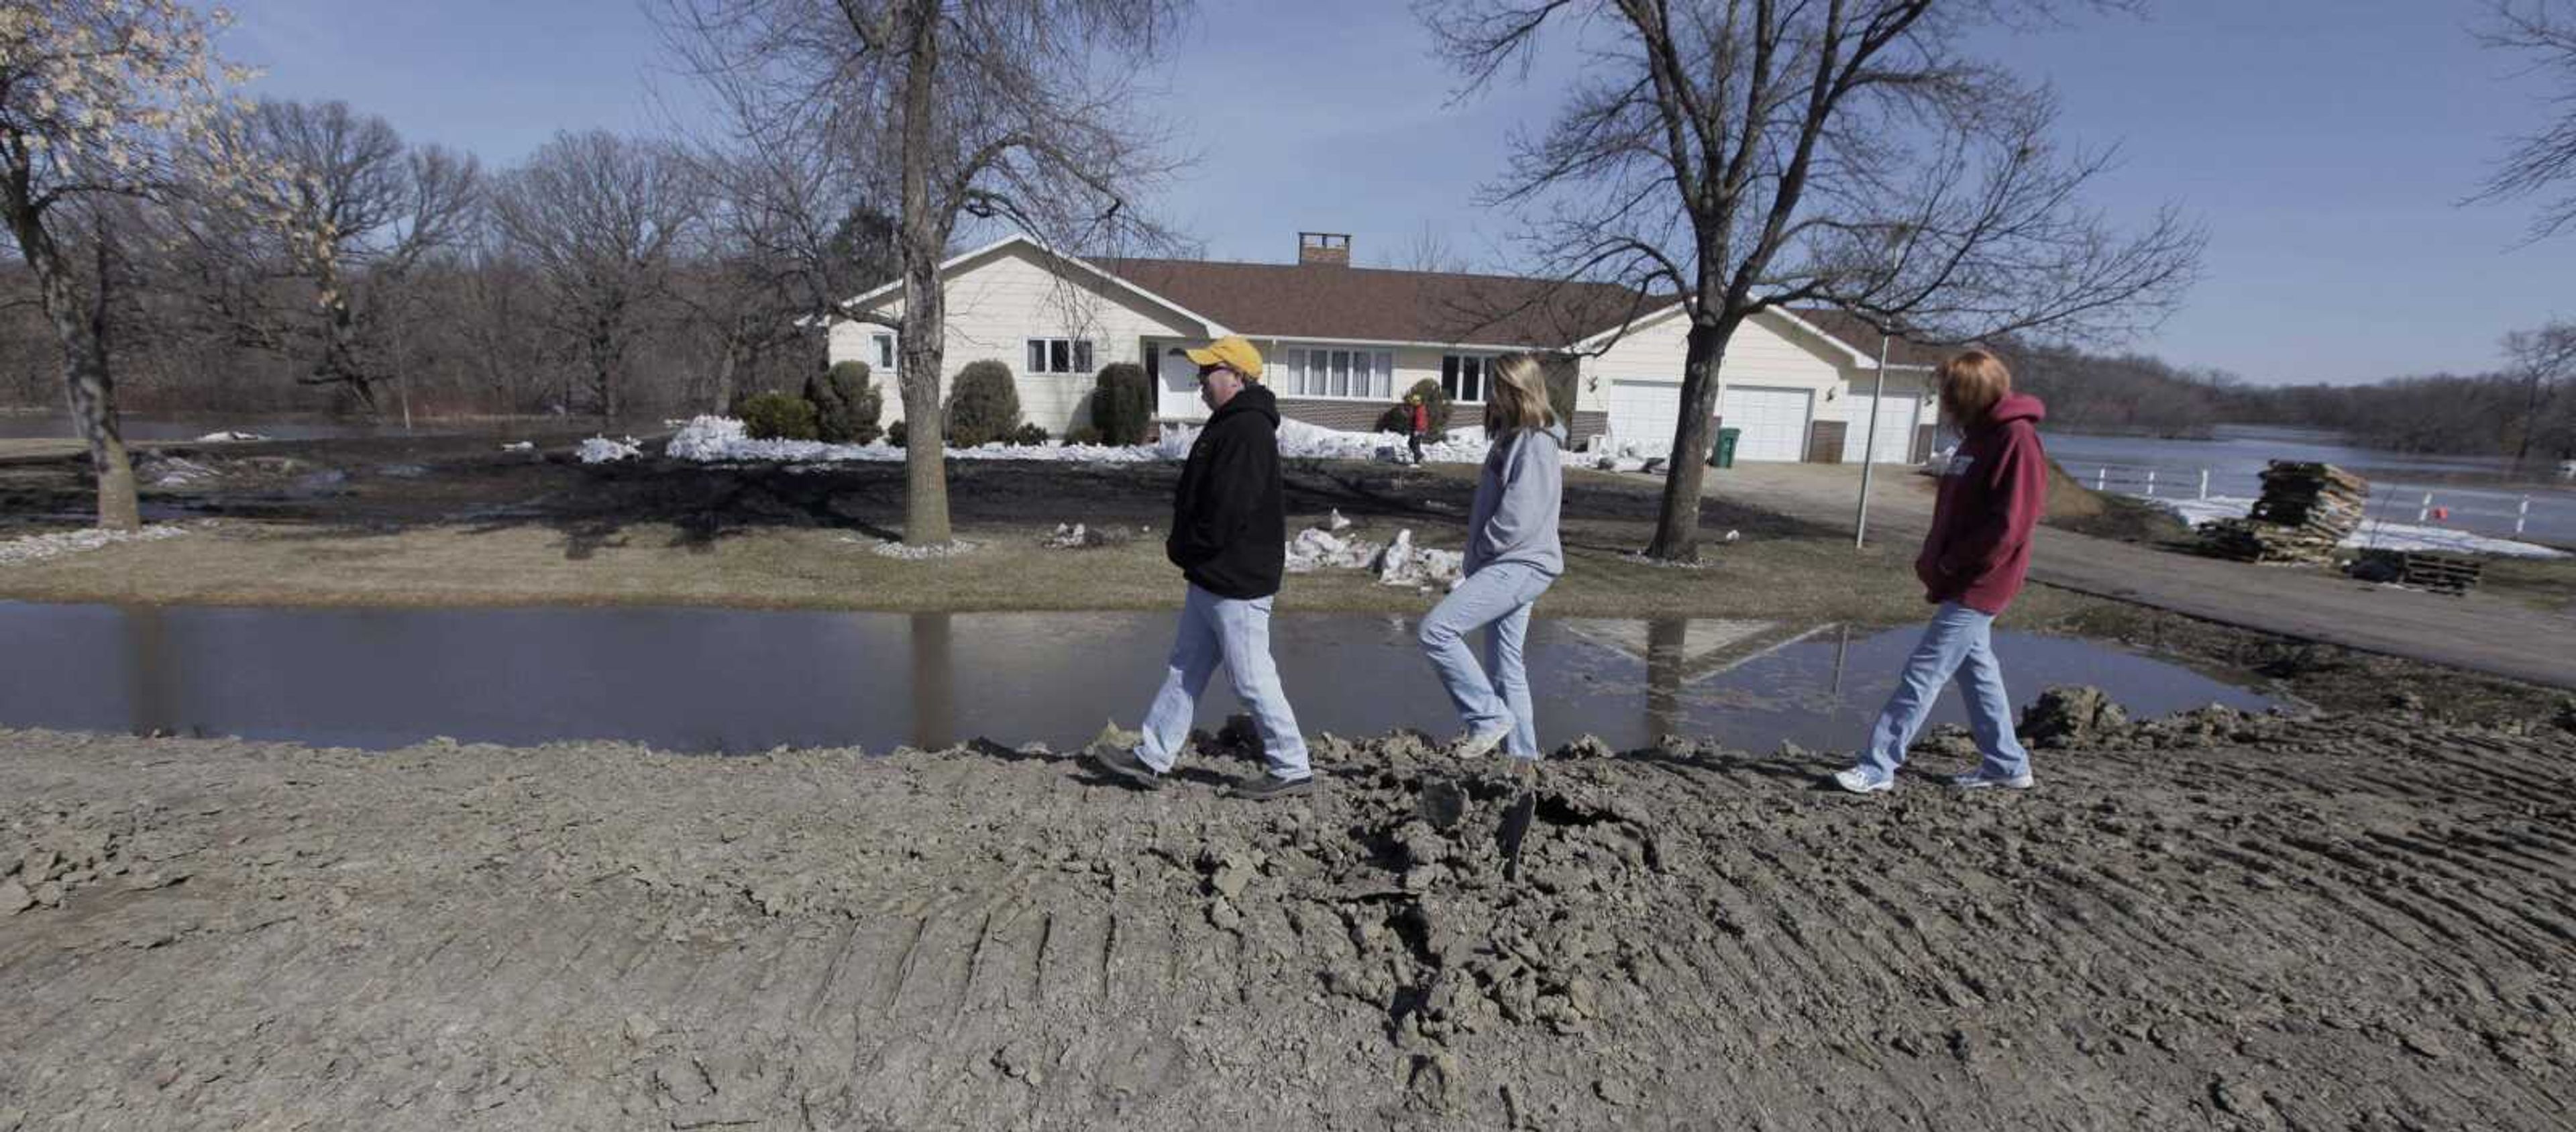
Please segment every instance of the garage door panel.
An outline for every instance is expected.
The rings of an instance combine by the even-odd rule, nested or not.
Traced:
[[[1679,412],[1680,400],[1678,383],[1613,378],[1604,397],[1604,406],[1611,417],[1611,429],[1620,445],[1662,451],[1669,447]]]
[[[1909,463],[1921,403],[1913,396],[1890,395],[1879,399],[1874,463]],[[1851,397],[1849,427],[1845,435],[1844,458],[1846,462],[1860,462],[1863,449],[1871,444],[1866,438],[1870,428],[1871,397],[1864,394]]]
[[[1803,458],[1813,394],[1809,389],[1750,386],[1729,386],[1721,392],[1719,414],[1725,427],[1741,430],[1735,457],[1741,461],[1797,462]]]

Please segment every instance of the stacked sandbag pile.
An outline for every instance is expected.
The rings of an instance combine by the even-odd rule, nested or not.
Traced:
[[[2253,562],[2329,563],[2341,542],[2364,521],[2369,489],[2366,481],[2329,464],[2273,460],[2261,475],[2264,490],[2245,518],[2214,521],[2201,527],[2203,550],[2215,556]]]

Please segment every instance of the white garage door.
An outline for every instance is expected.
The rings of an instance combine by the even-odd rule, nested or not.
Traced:
[[[1747,386],[1727,386],[1721,393],[1719,415],[1723,427],[1743,430],[1735,453],[1739,461],[1798,461],[1803,459],[1812,392],[1806,389]]]
[[[1679,414],[1679,383],[1613,378],[1604,396],[1604,406],[1609,416],[1612,432],[1620,446],[1658,452],[1669,450]]]
[[[1891,395],[1878,399],[1874,463],[1908,463],[1911,454],[1920,403],[1914,396]],[[1861,394],[1850,398],[1849,421],[1845,435],[1843,459],[1847,463],[1860,463],[1870,429],[1871,396]]]

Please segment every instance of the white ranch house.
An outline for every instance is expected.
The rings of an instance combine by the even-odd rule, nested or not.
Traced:
[[[1259,345],[1284,415],[1329,427],[1364,431],[1417,380],[1436,379],[1464,405],[1480,404],[1484,363],[1500,353],[1529,349],[1553,354],[1576,371],[1576,442],[1608,432],[1621,446],[1668,447],[1678,410],[1686,326],[1676,306],[1657,309],[1626,289],[1603,286],[1557,287],[1521,278],[1350,267],[1347,236],[1304,232],[1295,264],[1073,257],[1017,236],[957,256],[940,266],[948,312],[944,360],[950,376],[975,359],[999,359],[1013,368],[1026,418],[1057,436],[1089,422],[1088,400],[1098,368],[1114,362],[1140,363],[1156,381],[1159,418],[1180,423],[1204,418],[1189,367],[1166,352],[1236,333]],[[1881,344],[1878,334],[1839,312],[1772,310],[1741,327],[1723,361],[1718,423],[1742,430],[1738,460],[1857,462],[1862,458]],[[1936,354],[1902,339],[1892,341],[1874,447],[1879,462],[1916,462],[1928,452],[1934,417],[1926,382]],[[850,299],[828,329],[831,361],[862,360],[874,370],[889,424],[906,413],[894,375],[902,287],[891,284]]]

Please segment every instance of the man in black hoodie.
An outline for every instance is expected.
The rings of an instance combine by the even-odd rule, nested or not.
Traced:
[[[1268,773],[1231,786],[1232,796],[1265,799],[1307,793],[1313,786],[1307,751],[1270,654],[1268,632],[1272,603],[1284,572],[1286,530],[1276,431],[1280,419],[1275,397],[1257,382],[1263,367],[1259,352],[1241,337],[1227,337],[1184,355],[1198,366],[1201,397],[1213,414],[1193,444],[1176,491],[1174,519],[1166,544],[1167,558],[1182,570],[1189,585],[1165,679],[1145,718],[1142,743],[1132,751],[1111,749],[1095,756],[1101,767],[1147,789],[1158,788],[1186,741],[1199,696],[1220,662],[1230,673],[1236,696],[1258,724]]]

